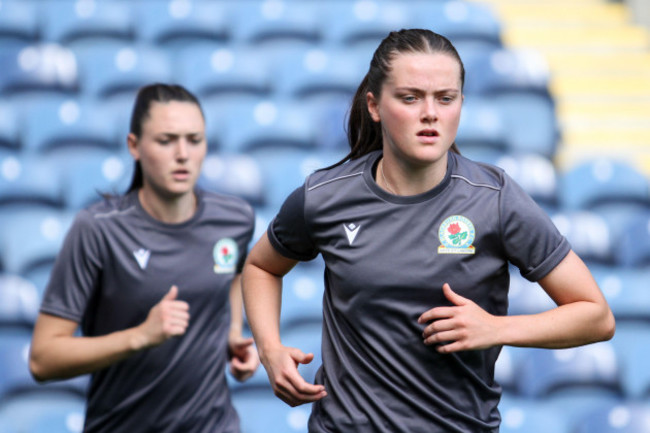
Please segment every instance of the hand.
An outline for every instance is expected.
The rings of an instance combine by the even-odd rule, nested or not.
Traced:
[[[466,350],[477,350],[487,348],[499,343],[496,338],[498,334],[498,317],[488,313],[472,301],[453,292],[449,284],[445,283],[442,288],[445,296],[453,305],[449,307],[436,307],[425,312],[418,319],[418,323],[422,324],[432,322],[423,330],[424,343],[428,345],[439,344],[437,350],[441,353],[448,353]]]
[[[189,305],[183,301],[177,300],[178,292],[177,286],[173,285],[168,292],[149,312],[146,320],[138,327],[142,335],[142,348],[157,346],[161,344],[170,338],[183,335],[185,333],[189,323]]]
[[[300,375],[297,368],[299,364],[307,364],[311,362],[314,357],[313,353],[305,354],[300,349],[283,346],[280,346],[276,349],[266,351],[263,357],[262,362],[266,370],[272,387],[276,396],[288,404],[293,407],[318,400],[327,395],[324,386],[320,385],[311,384],[305,381]]]
[[[254,374],[260,363],[257,351],[253,345],[253,338],[244,338],[240,335],[230,335],[228,340],[230,360],[230,371],[234,378],[239,381],[242,382],[248,379]]]

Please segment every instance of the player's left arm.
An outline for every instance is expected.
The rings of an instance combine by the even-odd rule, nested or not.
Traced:
[[[231,319],[228,341],[228,345],[230,360],[230,370],[232,375],[239,381],[244,381],[252,376],[260,364],[259,357],[256,349],[253,345],[254,341],[252,337],[248,338],[243,337],[243,305],[241,283],[241,274],[236,274],[232,281],[229,295],[230,299]]]
[[[444,285],[443,292],[454,306],[433,308],[422,314],[418,320],[420,324],[428,323],[423,332],[424,344],[441,344],[437,350],[444,353],[466,350],[482,349],[497,345],[506,345],[547,348],[567,348],[612,339],[615,329],[614,317],[602,293],[586,265],[574,252],[570,251],[568,255],[548,274],[538,282],[558,307],[538,314],[511,316],[497,316],[489,314],[474,302],[455,293],[448,283]]]

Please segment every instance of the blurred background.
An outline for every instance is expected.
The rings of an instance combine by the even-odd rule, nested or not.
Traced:
[[[585,0],[0,0],[0,432],[50,433],[82,431],[86,377],[39,386],[30,378],[26,363],[31,331],[53,261],[76,211],[99,198],[98,192],[124,192],[130,180],[132,165],[125,141],[135,91],[150,82],[176,82],[198,95],[206,115],[209,149],[200,183],[205,188],[246,198],[257,209],[256,241],[285,198],[313,170],[336,162],[347,153],[344,125],[350,99],[364,75],[375,48],[388,31],[412,27],[429,28],[452,39],[467,67],[464,107],[457,142],[464,155],[505,168],[547,212],[589,266],[617,317],[617,333],[612,341],[566,350],[504,348],[495,373],[504,390],[501,433],[650,433],[650,1]],[[282,324],[283,342],[317,354],[314,364],[299,367],[310,381],[319,365],[323,263],[318,259],[300,265],[285,278]],[[230,383],[244,432],[305,432],[310,407],[289,408],[273,396],[262,367],[246,384]],[[554,306],[544,292],[513,269],[510,296],[510,314],[534,313]]]

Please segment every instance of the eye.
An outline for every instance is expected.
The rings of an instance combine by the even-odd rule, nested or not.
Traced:
[[[402,99],[404,102],[409,103],[415,102],[417,99],[417,97],[413,95],[405,95],[407,96],[403,96]]]
[[[195,136],[189,138],[189,142],[196,145],[201,144],[204,140],[205,139],[201,136]]]

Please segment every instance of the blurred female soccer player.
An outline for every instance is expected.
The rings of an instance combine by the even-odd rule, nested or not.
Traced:
[[[309,432],[436,432],[498,432],[500,387],[494,380],[494,366],[502,345],[566,348],[612,338],[615,326],[612,313],[588,269],[540,208],[500,168],[472,162],[458,154],[455,143],[463,99],[464,68],[457,52],[446,38],[427,30],[413,29],[390,33],[378,47],[354,99],[350,115],[348,133],[351,150],[343,162],[313,174],[286,201],[263,238],[253,247],[243,271],[244,303],[262,361],[277,396],[292,406],[315,401],[309,423]],[[297,373],[296,364],[311,362],[313,355],[282,345],[278,329],[282,278],[299,260],[310,260],[320,253],[326,264],[323,313],[322,364],[312,385]],[[527,279],[538,282],[559,307],[533,316],[507,316],[508,262],[516,264]]]
[[[240,274],[254,227],[253,209],[242,200],[198,190],[196,184],[207,149],[203,114],[198,100],[184,88],[174,85],[154,84],[140,89],[135,102],[127,142],[129,151],[135,160],[135,172],[130,188],[124,196],[113,196],[80,212],[70,230],[54,267],[34,330],[29,369],[37,380],[57,379],[92,373],[87,405],[85,432],[239,432],[238,417],[231,403],[225,373],[227,362],[234,377],[242,381],[251,376],[260,362],[251,340],[242,337],[242,308]],[[80,325],[83,336],[75,334]]]

